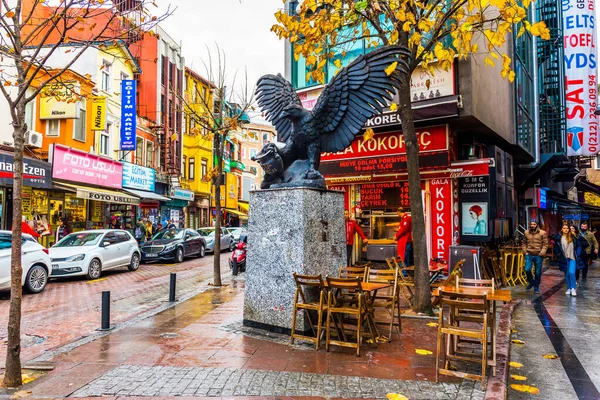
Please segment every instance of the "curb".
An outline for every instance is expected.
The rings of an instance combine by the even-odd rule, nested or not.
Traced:
[[[485,400],[504,400],[507,398],[508,364],[510,360],[511,334],[512,316],[516,307],[520,304],[521,300],[514,300],[503,306],[498,323],[497,338],[497,357],[496,376],[490,376],[486,387]]]

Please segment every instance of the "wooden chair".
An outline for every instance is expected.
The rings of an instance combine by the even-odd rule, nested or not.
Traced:
[[[294,272],[293,274],[296,285],[296,289],[294,299],[294,306],[292,319],[291,336],[290,344],[294,344],[295,339],[304,340],[314,342],[318,351],[323,325],[323,313],[327,311],[327,307],[325,304],[325,288],[323,280],[320,275],[299,275]],[[296,333],[296,321],[298,310],[303,310],[313,332],[314,338]],[[311,289],[315,291],[319,290],[319,301],[310,301],[308,297],[315,294],[308,293]],[[317,325],[316,330],[309,313],[310,309],[317,313]]]
[[[458,277],[462,276],[462,268],[467,259],[462,259],[456,263],[452,271],[445,280],[432,283],[431,286],[432,289],[445,286],[454,286],[455,281]],[[440,296],[434,296],[432,302],[432,306],[439,306]]]
[[[356,348],[356,355],[360,357],[360,348],[363,336],[362,331],[366,318],[368,310],[365,306],[365,300],[363,291],[361,285],[362,280],[358,277],[352,278],[336,278],[326,277],[328,288],[327,312],[326,333],[326,350],[329,350],[330,345],[336,345],[345,347]],[[346,339],[345,328],[343,318],[347,315],[356,317],[357,326],[356,329],[356,342],[351,342]],[[344,291],[351,291],[356,293],[356,303],[348,302],[343,296],[339,296],[335,293],[340,293]],[[338,329],[338,340],[331,340],[331,324],[334,323]],[[374,335],[372,331],[371,333],[374,340]]]
[[[368,269],[367,265],[358,266],[350,267],[344,266],[340,267],[338,278],[360,278],[361,281],[365,281],[366,279]]]
[[[398,278],[399,292],[405,299],[409,305],[410,308],[412,308],[412,299],[414,298],[414,294],[412,290],[414,287],[414,281],[413,277],[404,274],[403,270],[400,266],[395,258],[386,258],[386,262],[390,270],[398,270]],[[404,264],[401,258],[400,259],[403,266]]]
[[[401,331],[401,314],[399,304],[399,292],[398,277],[399,273],[398,269],[392,270],[381,270],[369,269],[367,277],[367,282],[386,283],[390,283],[393,285],[389,294],[378,294],[372,301],[370,307],[375,309],[379,308],[383,308],[390,314],[389,331],[389,341],[391,341],[393,332],[394,320],[397,314],[398,321],[397,326],[399,335]]]
[[[487,368],[487,348],[488,344],[487,327],[489,303],[485,295],[470,295],[441,291],[440,296],[441,310],[439,315],[437,348],[436,357],[436,381],[439,381],[439,375],[455,376],[465,379],[477,380],[482,382],[482,389],[485,389],[485,380]],[[481,327],[463,327],[458,325],[455,319],[455,315],[473,310],[477,310],[483,315],[483,322]],[[481,354],[474,353],[458,352],[453,344],[454,340],[460,337],[475,339],[481,343],[482,347]],[[481,376],[464,372],[450,370],[450,362],[455,360],[474,362],[479,362],[481,366]],[[440,368],[441,351],[445,347],[444,368]]]

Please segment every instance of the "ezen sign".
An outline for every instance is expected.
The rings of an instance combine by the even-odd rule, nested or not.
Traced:
[[[452,244],[453,233],[452,220],[453,213],[452,204],[452,187],[450,179],[435,179],[430,181],[432,230],[432,256],[435,258],[442,258],[449,261],[449,248]]]
[[[594,114],[598,103],[597,54],[596,31],[595,0],[562,0],[564,43],[567,136],[567,156],[585,156],[596,155],[600,150],[600,143],[598,133],[598,117]]]

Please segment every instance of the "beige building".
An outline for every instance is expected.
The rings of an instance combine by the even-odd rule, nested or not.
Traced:
[[[263,178],[264,174],[263,170],[257,162],[251,161],[251,157],[259,153],[263,146],[268,143],[272,143],[276,141],[276,132],[274,127],[267,124],[252,123],[243,125],[242,134],[243,140],[241,143],[241,161],[245,167],[242,178],[242,184],[240,192],[241,196],[240,200],[243,202],[249,202],[249,192],[260,188],[260,184]]]

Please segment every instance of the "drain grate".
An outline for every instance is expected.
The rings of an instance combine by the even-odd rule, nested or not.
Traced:
[[[175,333],[163,333],[159,335],[161,338],[170,339],[176,338],[180,336],[179,334]]]

